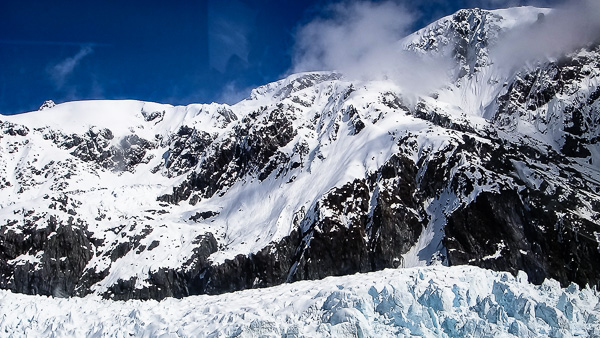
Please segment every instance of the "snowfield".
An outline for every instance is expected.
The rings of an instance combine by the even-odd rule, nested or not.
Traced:
[[[181,299],[168,298],[160,302],[131,300],[126,302],[105,300],[97,296],[63,299],[40,296],[29,296],[0,290],[0,336],[55,337],[75,336],[102,337],[307,337],[356,337],[416,336],[433,337],[508,337],[512,336],[527,337],[547,336],[558,337],[598,337],[600,333],[600,304],[598,291],[587,288],[581,290],[574,284],[562,289],[555,280],[548,280],[538,286],[529,284],[523,272],[516,277],[506,273],[500,273],[469,266],[431,266],[327,278],[315,281],[303,281],[269,288],[249,290],[214,296],[194,296]]]

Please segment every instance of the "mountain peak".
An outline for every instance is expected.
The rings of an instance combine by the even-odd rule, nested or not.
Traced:
[[[57,105],[51,100],[46,100],[39,108],[38,110],[40,111],[52,108]]]
[[[451,15],[442,18],[406,37],[401,42],[405,49],[421,53],[432,53],[436,55],[447,55],[452,57],[460,64],[455,78],[460,78],[466,75],[471,75],[494,62],[489,60],[489,47],[495,44],[500,36],[517,27],[529,25],[537,21],[540,14],[550,13],[550,9],[527,6],[506,9],[493,10],[473,9],[462,9]]]
[[[308,72],[292,74],[281,80],[258,87],[252,90],[250,97],[251,99],[256,100],[262,97],[268,97],[272,99],[285,99],[291,94],[326,81],[338,80],[343,76],[340,74],[335,72],[325,71],[319,72]]]

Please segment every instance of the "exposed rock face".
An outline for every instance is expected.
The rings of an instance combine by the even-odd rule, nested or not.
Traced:
[[[194,146],[186,147],[184,151],[178,150],[182,142],[181,137],[186,134],[180,129],[177,139],[172,143],[174,149],[169,151],[169,157],[174,156],[173,160],[166,165],[170,168],[173,162],[180,163],[173,168],[188,169],[199,165],[198,169],[188,174],[187,179],[180,185],[173,188],[173,193],[161,196],[159,200],[172,203],[178,203],[189,198],[191,194],[195,192],[194,200],[212,197],[217,191],[228,188],[241,178],[249,174],[257,175],[259,180],[264,180],[279,166],[289,160],[285,154],[278,150],[286,145],[297,135],[291,123],[294,118],[289,112],[285,113],[285,107],[281,105],[267,114],[264,110],[255,112],[246,117],[228,133],[217,140],[211,140],[209,135],[199,136],[193,136],[191,142]]]
[[[110,298],[123,300],[135,298],[136,299],[161,299],[167,297],[182,297],[190,295],[207,293],[205,273],[210,266],[206,259],[217,250],[217,243],[212,234],[208,233],[205,235],[199,236],[192,242],[195,246],[192,258],[186,264],[187,269],[184,271],[179,271],[172,269],[160,269],[156,271],[150,272],[146,282],[147,286],[140,288],[136,286],[137,279],[124,280],[120,280],[106,291],[104,295]],[[221,291],[230,291],[228,290],[218,290]],[[154,249],[149,247],[148,250]]]
[[[458,76],[435,96],[408,100],[390,84],[351,81],[336,73],[301,73],[254,90],[250,99],[233,106],[211,104],[179,107],[139,102],[66,103],[43,112],[3,118],[0,122],[0,287],[18,292],[62,296],[96,294],[115,299],[157,299],[219,293],[337,275],[430,264],[471,264],[498,270],[527,272],[531,281],[538,283],[551,276],[561,282],[598,285],[600,272],[594,265],[600,258],[600,183],[599,110],[600,49],[593,45],[574,52],[557,61],[545,61],[495,81],[479,82],[479,77],[492,72],[493,60],[488,47],[504,32],[503,17],[496,12],[467,9],[426,28],[410,40],[406,48],[421,53],[441,53],[450,48]],[[475,83],[493,94],[487,103],[465,90]],[[481,106],[474,113],[472,105],[455,105],[452,94]],[[81,113],[101,110],[107,121]]]
[[[553,139],[555,147],[568,157],[588,158],[600,139],[599,121],[600,117],[599,87],[588,85],[600,75],[598,71],[600,64],[600,46],[596,46],[565,56],[557,61],[551,62],[534,70],[517,74],[516,78],[508,87],[505,93],[498,98],[499,107],[495,115],[496,124],[505,129],[514,130],[524,121],[531,123],[543,134],[547,135]]]
[[[16,232],[3,227],[0,236],[0,273],[2,277],[0,287],[22,293],[33,294],[52,295],[60,297],[73,295],[81,275],[87,263],[93,254],[93,247],[84,225],[71,218],[64,224],[58,222],[52,215],[47,221],[47,227],[39,230],[32,227],[25,227],[22,232]],[[35,257],[31,257],[31,261],[22,261],[14,265],[10,262],[19,256],[36,253]],[[34,222],[39,221],[34,218]]]
[[[478,199],[463,210],[457,211],[450,217],[446,226],[446,234],[445,243],[450,264],[472,264],[486,268],[516,273],[520,270],[525,271],[533,283],[541,283],[546,278],[554,278],[565,284],[574,281],[582,285],[597,284],[598,277],[594,263],[600,259],[597,242],[584,234],[598,226],[588,221],[568,215],[557,219],[556,214],[541,210],[528,203],[523,203],[514,191],[499,194],[483,193]],[[559,205],[546,204],[560,210]]]
[[[160,270],[150,275],[150,288],[135,289],[135,280],[122,281],[107,292],[106,296],[116,299],[178,297],[197,294],[215,294],[249,288],[270,286],[292,281],[323,278],[329,276],[374,271],[389,267],[400,267],[403,255],[415,242],[421,231],[419,205],[411,193],[416,187],[414,176],[416,169],[408,159],[394,157],[382,169],[367,180],[357,180],[330,192],[316,205],[312,213],[300,213],[297,222],[298,227],[279,242],[270,244],[253,255],[238,255],[233,259],[217,265],[208,263],[205,259],[217,250],[216,242],[210,233],[198,241],[194,255],[186,265],[186,271]],[[380,185],[377,195],[373,197],[377,206],[370,211],[370,191],[376,185]]]
[[[40,111],[52,108],[57,105],[51,100],[46,100],[39,108]]]

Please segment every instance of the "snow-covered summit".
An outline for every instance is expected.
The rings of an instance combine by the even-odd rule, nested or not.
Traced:
[[[444,17],[404,38],[401,43],[405,49],[423,53],[445,54],[454,57],[460,66],[455,78],[460,78],[466,75],[472,75],[480,69],[493,63],[490,59],[489,48],[495,44],[502,35],[516,28],[526,27],[535,23],[542,16],[551,12],[551,9],[526,6],[495,10],[471,9],[460,10],[454,14]]]
[[[134,131],[148,138],[153,137],[155,133],[171,132],[179,126],[185,123],[205,123],[207,127],[211,124],[207,119],[217,119],[219,110],[228,109],[228,105],[218,104],[194,104],[186,106],[178,106],[133,100],[91,100],[61,103],[48,109],[10,116],[2,116],[3,120],[13,123],[26,125],[32,128],[43,128],[47,127],[67,133],[83,133],[92,127],[99,128],[109,128],[116,137],[126,136]],[[161,118],[154,119],[159,113]]]
[[[56,105],[53,100],[46,100],[39,108],[38,110],[44,110],[52,108]]]
[[[325,81],[334,81],[341,78],[341,74],[333,72],[307,72],[305,73],[301,73],[293,74],[281,80],[261,86],[252,90],[250,98],[254,100],[258,100],[264,97],[268,97],[274,100],[280,99],[281,100],[289,97],[289,95],[306,88],[314,86]]]

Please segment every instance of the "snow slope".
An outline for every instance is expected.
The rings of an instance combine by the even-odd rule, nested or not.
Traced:
[[[194,296],[183,299],[168,299],[161,301],[108,301],[95,296],[65,299],[13,294],[7,291],[0,291],[0,335],[36,337],[46,336],[143,337],[301,337],[307,336],[338,337],[369,337],[402,336],[443,337],[488,336],[507,337],[561,336],[594,337],[600,335],[600,298],[596,290],[578,288],[575,284],[563,289],[556,281],[550,280],[539,286],[529,284],[521,273],[518,277],[473,267],[433,267],[391,270],[341,277],[329,277],[323,280],[298,282],[270,288],[244,291],[216,296]]]

